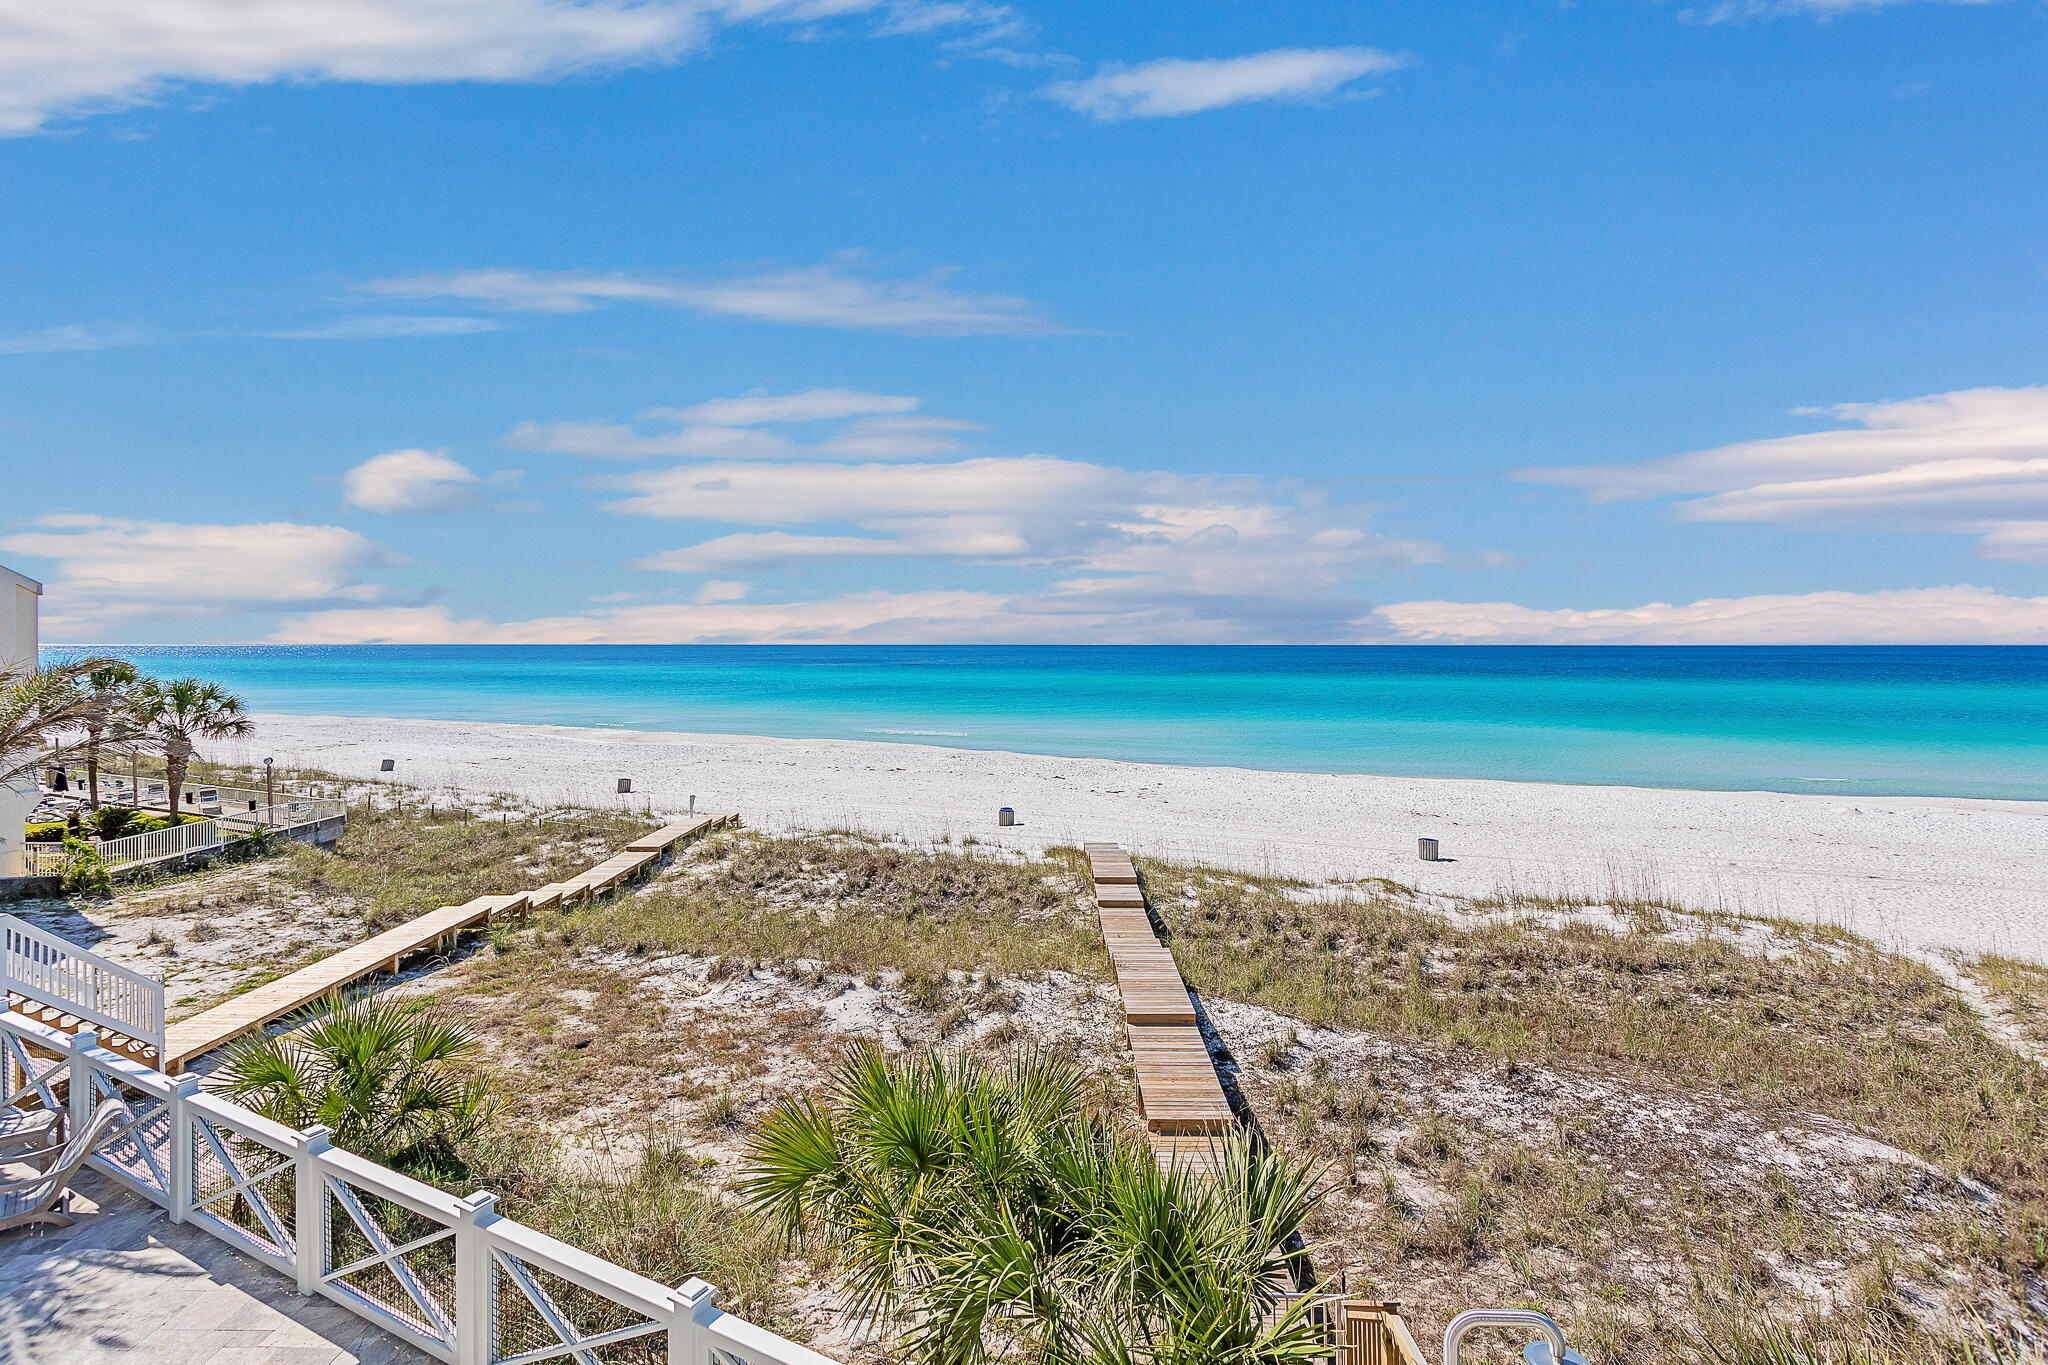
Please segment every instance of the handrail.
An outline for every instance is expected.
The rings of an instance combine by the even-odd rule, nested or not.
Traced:
[[[1447,1327],[1444,1342],[1444,1365],[1459,1365],[1463,1338],[1472,1331],[1480,1329],[1530,1329],[1542,1337],[1548,1345],[1551,1365],[1565,1365],[1567,1354],[1563,1333],[1556,1323],[1545,1314],[1532,1310],[1506,1309],[1475,1309],[1458,1314]]]
[[[45,1006],[55,1007],[154,1047],[161,1059],[164,1039],[164,987],[162,981],[97,955],[11,915],[0,915],[0,989],[22,995]]]

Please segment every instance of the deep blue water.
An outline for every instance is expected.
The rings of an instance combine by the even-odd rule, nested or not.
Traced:
[[[205,675],[241,694],[253,710],[922,742],[958,747],[1290,770],[1477,777],[1690,788],[2048,798],[2048,648],[1212,647],[233,646],[120,648],[148,673]]]

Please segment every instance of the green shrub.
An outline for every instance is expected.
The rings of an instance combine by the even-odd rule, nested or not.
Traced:
[[[37,843],[60,843],[67,837],[68,825],[63,820],[30,824],[26,826],[25,837],[28,842]]]
[[[68,838],[62,844],[69,855],[60,870],[61,885],[66,892],[100,898],[109,897],[112,893],[111,871],[95,849],[80,840]]]
[[[91,813],[88,819],[101,840],[113,840],[133,831],[129,828],[137,813],[131,809],[112,806],[107,806]]]

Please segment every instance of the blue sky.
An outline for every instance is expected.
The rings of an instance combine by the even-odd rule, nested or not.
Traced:
[[[74,641],[2048,641],[2048,5],[2039,0],[1378,5],[1202,0],[1180,5],[493,0],[0,0],[0,558],[47,582],[46,637]]]

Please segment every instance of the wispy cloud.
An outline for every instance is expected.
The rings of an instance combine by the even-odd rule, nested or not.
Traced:
[[[138,621],[200,618],[236,612],[379,601],[386,589],[362,576],[368,570],[397,565],[400,557],[358,534],[341,527],[289,523],[212,524],[141,520],[82,514],[49,514],[36,519],[31,529],[0,538],[0,550],[56,561],[44,604],[51,612],[46,634],[108,638],[104,631],[124,629]]]
[[[533,82],[593,71],[675,61],[699,51],[722,26],[753,23],[801,27],[807,33],[835,20],[861,20],[853,32],[925,35],[953,45],[991,40],[1016,31],[1016,18],[1005,6],[932,0],[319,0],[0,0],[0,135],[31,133],[56,120],[156,102],[188,84],[242,86],[282,81],[391,84],[460,81]]]
[[[913,412],[921,400],[912,397],[864,393],[845,389],[818,389],[799,393],[718,399],[682,408],[651,408],[640,414],[640,425],[594,421],[517,424],[501,439],[516,449],[603,459],[643,459],[661,457],[732,459],[815,457],[873,460],[922,457],[959,451],[964,434],[984,429],[977,423]],[[841,424],[823,440],[798,439],[798,434],[763,428],[803,428],[832,420]],[[648,430],[647,423],[681,422],[674,430]]]
[[[1183,116],[1250,102],[1278,101],[1303,102],[1355,91],[1357,82],[1413,65],[1409,55],[1362,46],[1312,49],[1281,49],[1232,58],[1196,60],[1165,58],[1133,66],[1107,66],[1092,77],[1055,83],[1040,92],[1046,97],[1103,121]]]
[[[881,278],[865,268],[856,255],[824,264],[780,269],[721,280],[696,280],[676,276],[482,269],[377,280],[360,286],[368,292],[391,297],[461,299],[513,311],[569,313],[616,303],[647,303],[688,309],[705,314],[797,325],[944,336],[1041,334],[1059,331],[1027,300],[1012,296],[959,291],[946,282],[952,272],[941,270],[916,279]]]
[[[303,340],[365,340],[466,335],[499,330],[504,324],[494,320],[467,316],[360,315],[340,318],[299,328],[262,331],[253,334],[265,338]]]
[[[1678,514],[1691,520],[1811,524],[1861,523],[1980,536],[1979,552],[1989,557],[2048,563],[2048,386],[1962,390],[1901,401],[1846,403],[1794,414],[1831,417],[1848,428],[1746,442],[1636,463],[1526,469],[1517,478],[1580,488],[1596,501],[1679,495]]]
[[[1860,593],[1839,591],[1702,600],[1687,604],[1652,603],[1628,609],[1541,609],[1500,602],[1474,603],[1419,601],[1383,606],[1359,624],[1365,633],[1428,642],[1499,644],[1674,644],[1707,645],[1768,644],[2048,644],[2048,597],[2018,598],[1975,586],[1960,586]]]
[[[386,452],[348,470],[342,479],[346,504],[378,513],[418,513],[463,510],[478,505],[484,478],[441,451],[412,448]]]
[[[72,324],[0,338],[0,355],[93,351],[140,344],[148,339],[139,329],[125,325],[99,326]]]
[[[1999,3],[2003,0],[1720,0],[1712,4],[1684,8],[1679,11],[1680,17],[1687,22],[1709,24],[1787,17],[1831,18],[1854,13],[1899,7],[1910,4],[1930,3],[1950,5],[1975,5]]]

